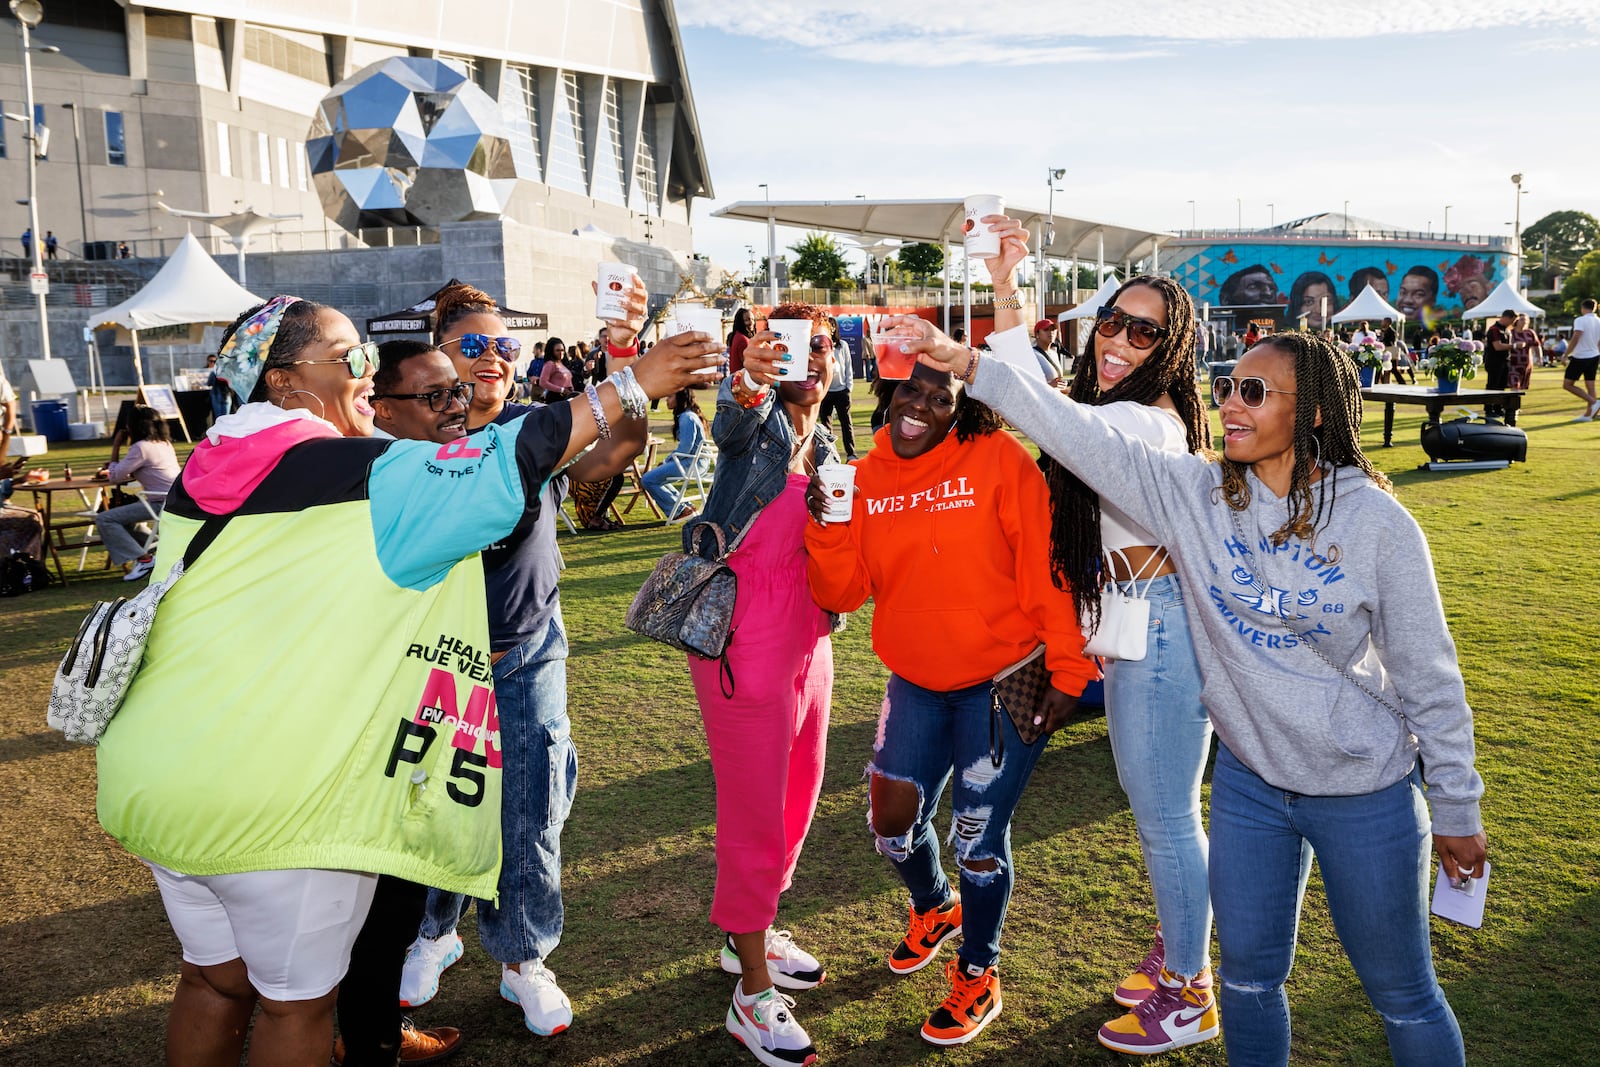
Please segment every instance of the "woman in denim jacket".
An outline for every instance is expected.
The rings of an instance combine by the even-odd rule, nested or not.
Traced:
[[[816,959],[796,946],[787,931],[773,931],[779,894],[788,888],[820,794],[833,672],[830,616],[814,604],[808,584],[804,543],[807,486],[818,465],[837,461],[831,432],[817,420],[833,370],[833,344],[823,315],[811,305],[781,305],[772,317],[811,320],[814,325],[809,353],[790,353],[773,348],[775,333],[755,333],[744,353],[743,370],[721,384],[711,433],[720,455],[706,510],[685,529],[686,550],[714,554],[717,540],[706,527],[715,523],[738,548],[727,558],[739,581],[726,664],[690,655],[689,664],[706,731],[717,797],[717,878],[710,919],[729,934],[720,955],[723,970],[742,976],[725,1019],[727,1027],[765,1065],[804,1063],[814,1052],[807,1034],[792,1016],[793,999],[773,987],[808,989],[822,982],[824,971]],[[804,380],[777,381],[782,367],[808,359]]]

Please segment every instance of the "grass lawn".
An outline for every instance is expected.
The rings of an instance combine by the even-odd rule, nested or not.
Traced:
[[[1587,1061],[1600,1024],[1594,960],[1600,957],[1600,834],[1600,714],[1591,664],[1600,641],[1591,558],[1600,539],[1600,424],[1573,424],[1575,405],[1552,371],[1539,371],[1524,410],[1530,461],[1500,472],[1418,473],[1420,409],[1398,409],[1394,449],[1381,450],[1381,408],[1367,412],[1365,442],[1426,531],[1474,708],[1494,875],[1485,927],[1478,932],[1434,920],[1435,959],[1475,1065],[1538,1067]],[[562,537],[565,616],[571,636],[570,707],[583,776],[565,838],[566,937],[550,962],[575,1005],[573,1029],[551,1041],[533,1038],[496,994],[498,974],[466,922],[467,953],[417,1023],[462,1026],[469,1041],[453,1064],[752,1064],[721,1026],[733,980],[715,967],[720,934],[706,921],[713,883],[713,782],[683,657],[627,633],[622,613],[657,557],[677,543],[677,530],[640,525],[606,536]],[[1103,718],[1085,716],[1052,739],[1013,822],[1018,881],[1004,938],[1004,1014],[971,1046],[941,1053],[917,1039],[916,1026],[945,993],[938,967],[896,980],[882,960],[904,929],[906,898],[889,866],[871,850],[862,777],[886,672],[870,651],[870,607],[836,641],[837,674],[826,780],[816,822],[779,919],[829,966],[828,983],[799,997],[797,1013],[827,1063],[1111,1063],[1123,1059],[1096,1044],[1095,1029],[1116,1012],[1109,990],[1146,951],[1154,915],[1130,815],[1115,776]],[[0,604],[0,783],[10,797],[0,867],[10,917],[0,928],[0,1062],[35,1065],[158,1063],[179,954],[148,872],[100,831],[94,817],[94,752],[65,742],[43,722],[51,672],[90,602],[127,589],[91,557],[86,580]],[[1341,952],[1313,877],[1291,986],[1296,1065],[1387,1065],[1383,1031]],[[1220,1041],[1166,1056],[1161,1063],[1223,1065]],[[89,470],[106,446],[85,444],[51,452],[52,471],[63,453]],[[857,424],[863,435],[870,404],[858,387]]]

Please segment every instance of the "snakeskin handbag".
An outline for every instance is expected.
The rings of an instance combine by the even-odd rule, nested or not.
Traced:
[[[750,523],[730,547],[719,524],[708,522],[696,527],[694,538],[707,529],[716,536],[717,556],[711,560],[695,552],[671,552],[662,557],[639,591],[626,613],[625,624],[630,631],[702,658],[721,660],[721,674],[724,696],[733,697],[734,681],[726,652],[733,635],[732,619],[737,593],[737,576],[725,561],[754,523]]]
[[[133,597],[98,603],[84,620],[54,676],[47,714],[48,726],[61,731],[69,741],[96,745],[121,705],[143,661],[145,649],[160,602],[212,542],[231,516],[209,518],[188,545],[183,557],[160,581],[153,581]]]

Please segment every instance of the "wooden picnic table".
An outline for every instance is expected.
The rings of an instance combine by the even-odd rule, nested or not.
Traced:
[[[1380,385],[1360,389],[1364,400],[1379,402],[1385,404],[1384,413],[1383,447],[1391,447],[1395,404],[1419,405],[1426,407],[1429,425],[1440,423],[1445,408],[1456,406],[1481,407],[1499,407],[1505,409],[1505,424],[1514,426],[1524,392],[1520,390],[1495,390],[1463,389],[1449,393],[1441,393],[1431,386],[1405,385]]]
[[[64,586],[68,582],[59,554],[61,550],[80,549],[86,554],[87,548],[102,544],[94,530],[94,515],[103,507],[106,491],[116,485],[127,484],[128,479],[120,482],[90,478],[57,479],[34,483],[16,482],[14,488],[27,490],[33,494],[34,503],[44,523],[46,547]],[[62,514],[56,503],[56,496],[65,493],[77,493],[82,509]],[[67,541],[68,535],[75,533],[77,540]]]

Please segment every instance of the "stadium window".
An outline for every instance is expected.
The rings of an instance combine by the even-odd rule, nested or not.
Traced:
[[[219,121],[216,125],[218,152],[218,166],[219,174],[224,177],[233,177],[231,146],[229,125]]]
[[[114,166],[127,166],[124,118],[120,111],[104,111],[106,154],[106,164]]]

